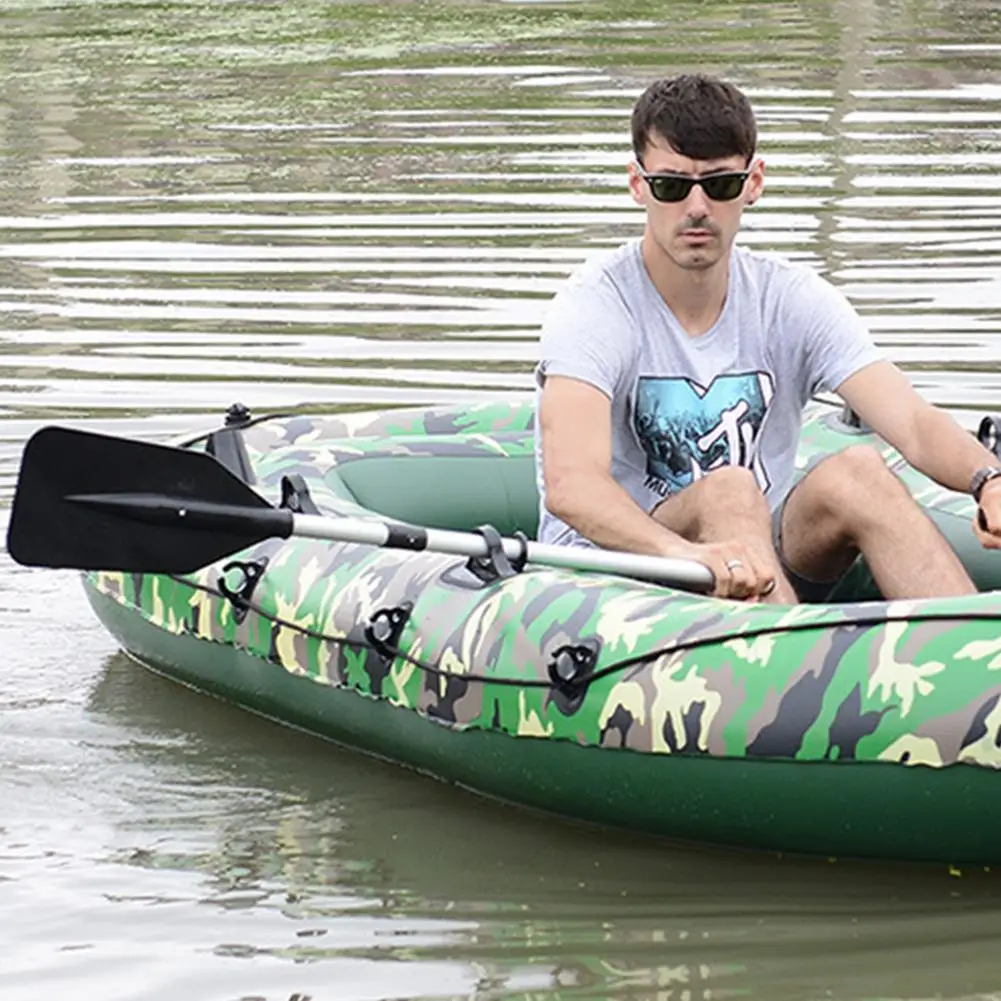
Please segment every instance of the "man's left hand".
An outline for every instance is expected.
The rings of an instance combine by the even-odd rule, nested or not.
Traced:
[[[978,540],[984,548],[995,549],[1001,549],[1001,478],[996,478],[985,485],[981,494],[977,514],[974,520],[974,529]]]

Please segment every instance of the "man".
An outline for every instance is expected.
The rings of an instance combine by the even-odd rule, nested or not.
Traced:
[[[804,404],[821,388],[833,391],[913,465],[949,489],[972,492],[981,506],[987,528],[972,526],[982,546],[1001,549],[1001,470],[995,457],[945,413],[922,400],[899,369],[880,356],[863,322],[842,294],[807,267],[733,246],[743,211],[762,196],[765,168],[756,151],[756,123],[748,100],[735,86],[704,75],[686,75],[654,82],[637,101],[632,120],[634,160],[627,169],[630,194],[647,212],[643,237],[579,268],[555,298],[543,326],[537,375],[542,541],[610,548],[699,561],[713,570],[717,596],[784,603],[823,600],[861,552],[885,598],[970,594],[975,588],[954,552],[874,448],[859,444],[822,460],[794,485],[794,458]]]

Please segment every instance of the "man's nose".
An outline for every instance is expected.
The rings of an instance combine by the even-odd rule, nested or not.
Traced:
[[[686,209],[690,215],[697,217],[708,215],[710,211],[710,201],[706,195],[703,187],[699,184],[694,184],[686,199],[685,203]]]

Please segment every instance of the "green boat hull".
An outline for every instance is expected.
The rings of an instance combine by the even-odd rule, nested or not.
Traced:
[[[969,544],[970,501],[924,481],[887,451],[888,460],[968,562],[985,593],[957,600],[888,603],[878,600],[864,567],[842,585],[843,601],[785,609],[725,602],[619,578],[537,569],[493,581],[478,580],[457,558],[296,539],[267,541],[239,557],[265,566],[247,610],[219,594],[220,565],[183,578],[98,572],[86,576],[86,592],[97,614],[125,649],[157,672],[266,716],[494,797],[579,820],[627,828],[680,840],[783,852],[989,865],[1001,859],[1000,792],[1001,603],[992,588],[1001,582],[1001,565]],[[533,528],[530,411],[523,404],[476,411],[405,412],[333,422],[264,425],[246,435],[263,493],[271,496],[281,475],[301,474],[322,510],[355,515],[370,509],[418,522],[465,529],[488,520],[506,532]],[[868,439],[818,410],[804,428],[801,466],[818,455]],[[562,690],[549,673],[556,654],[569,647],[594,654],[580,687]],[[404,612],[390,648],[374,645],[365,627],[387,608]]]
[[[90,604],[118,641],[147,666],[175,680],[284,723],[494,797],[567,817],[695,842],[834,857],[872,857],[988,864],[1001,858],[998,832],[1001,818],[996,776],[988,770],[955,765],[947,769],[885,767],[870,763],[803,763],[642,754],[625,749],[602,749],[555,741],[523,739],[492,731],[468,731],[459,736],[403,708],[291,674],[249,654],[188,637],[172,637],[112,599],[90,589]]]

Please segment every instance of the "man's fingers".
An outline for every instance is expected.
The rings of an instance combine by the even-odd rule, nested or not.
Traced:
[[[715,596],[737,600],[764,597],[770,594],[778,584],[775,569],[755,558],[745,546],[737,542],[704,546],[705,557],[711,555],[710,559],[702,558],[714,573],[716,580]]]
[[[723,573],[717,574],[718,592],[720,596],[738,599],[744,599],[766,595],[775,587],[775,580],[772,575],[760,571],[753,566],[749,560],[734,558],[725,561]]]
[[[995,515],[989,518],[983,507],[978,507],[976,518],[976,528],[981,545],[988,549],[1001,549],[1001,520]]]

